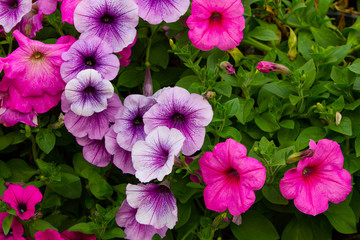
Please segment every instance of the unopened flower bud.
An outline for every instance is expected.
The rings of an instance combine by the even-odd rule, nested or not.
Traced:
[[[204,93],[203,92],[202,96],[207,99],[210,100],[208,99],[213,99],[215,96],[215,92],[211,91],[208,91]]]
[[[316,106],[318,110],[318,111],[322,112],[326,111],[325,110],[324,106],[320,103],[318,102],[316,105]]]
[[[58,121],[55,123],[50,125],[50,128],[53,129],[58,129],[64,126],[64,114],[62,113],[61,112],[58,118]]]
[[[291,74],[291,72],[288,68],[281,64],[277,64],[272,62],[264,61],[260,61],[262,62],[259,62],[256,68],[261,72],[265,73],[269,73],[270,71],[279,72],[285,74]]]
[[[151,72],[149,67],[148,66],[145,70],[145,76],[143,90],[143,95],[146,96],[152,96],[153,92],[153,88],[151,76]]]
[[[341,122],[342,118],[342,116],[340,112],[336,112],[335,116],[335,120],[336,126],[339,126]]]
[[[312,157],[314,155],[315,151],[313,149],[309,149],[307,150],[302,152],[298,152],[293,154],[288,158],[286,162],[289,164],[294,163],[301,160],[305,158]]]
[[[171,39],[169,39],[169,43],[172,50],[175,50],[176,48],[176,46],[173,40]]]
[[[232,64],[231,65],[228,61],[224,61],[220,63],[220,68],[224,69],[225,70],[226,70],[228,75],[235,75],[236,73],[236,72]]]
[[[234,223],[237,225],[241,225],[242,221],[242,218],[240,213],[238,216],[233,216],[232,221]]]
[[[221,222],[225,219],[227,214],[225,213],[221,213],[223,214],[219,214],[214,220],[212,224],[213,228],[216,229]]]

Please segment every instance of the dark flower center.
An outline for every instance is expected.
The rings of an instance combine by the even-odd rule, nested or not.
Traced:
[[[36,51],[38,52],[33,53],[32,57],[33,59],[38,60],[42,59],[43,55],[43,53]]]
[[[184,115],[179,113],[175,113],[171,118],[171,120],[175,122],[176,123],[181,123],[185,121],[185,117]]]
[[[211,20],[216,20],[214,21],[221,19],[222,16],[221,13],[217,12],[212,12],[211,16],[210,17]]]
[[[143,125],[143,120],[141,116],[137,116],[134,120],[133,118],[133,122],[134,126],[138,126]]]
[[[13,232],[11,228],[7,235],[5,235],[5,237],[6,239],[12,237],[13,237]]]
[[[307,177],[308,176],[314,171],[314,169],[310,167],[305,167],[302,172],[303,177]]]
[[[91,67],[95,65],[96,63],[96,62],[93,57],[87,57],[84,59],[84,63],[88,66]]]
[[[87,87],[82,91],[86,94],[92,94],[95,90],[96,89],[92,86],[89,86]]]
[[[23,214],[27,211],[27,207],[25,203],[19,203],[17,207],[17,210],[22,214]]]
[[[167,187],[163,185],[159,185],[161,186],[158,186],[157,190],[160,196],[161,195],[168,195],[170,191],[171,190]]]
[[[10,1],[8,4],[9,7],[13,9],[17,9],[18,7],[18,0],[12,0],[14,1]]]
[[[231,168],[226,171],[227,175],[231,176],[229,177],[239,178],[239,174],[237,170],[233,168]]]
[[[105,14],[105,15],[100,18],[102,19],[100,19],[102,23],[109,24],[113,22],[114,21],[114,17],[108,14]]]

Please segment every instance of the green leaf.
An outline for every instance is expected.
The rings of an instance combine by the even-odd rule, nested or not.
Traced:
[[[352,209],[348,204],[344,203],[339,203],[341,204],[330,204],[330,205],[328,209],[324,214],[328,219],[332,226],[339,232],[345,234],[350,234],[355,233],[357,232],[356,225],[356,220],[355,215]]]
[[[287,119],[282,121],[278,124],[281,126],[281,127],[290,129],[294,129],[295,123],[293,120]]]
[[[340,84],[348,84],[348,80],[346,71],[348,70],[345,68],[340,67],[336,66],[333,66],[332,69],[331,74],[330,76],[332,80],[334,80],[335,83]]]
[[[295,218],[294,217],[287,225],[284,230],[281,237],[282,240],[313,240],[314,238],[312,232],[312,230],[310,224],[306,221],[302,221]]]
[[[337,127],[335,123],[331,123],[328,128],[332,130],[348,136],[352,136],[352,127],[350,118],[346,117],[343,117],[339,126],[338,125]]]
[[[3,234],[6,236],[9,233],[11,226],[14,216],[13,215],[9,215],[5,217],[2,223]]]
[[[199,83],[201,83],[198,77],[194,75],[188,75],[190,76],[186,76],[180,79],[176,84],[176,86],[183,87],[181,88],[189,89],[192,84],[196,82]]]
[[[245,99],[240,98],[239,101],[239,110],[235,115],[239,122],[243,124],[245,124],[248,120],[248,118],[250,114],[251,113],[255,102],[252,98],[247,100]]]
[[[94,174],[90,174],[89,177],[89,184],[90,190],[95,197],[102,200],[109,198],[112,195],[113,191],[112,187],[102,176],[95,172],[92,173]]]
[[[58,231],[58,229],[53,226],[53,225],[46,221],[41,219],[37,219],[37,220],[32,221],[29,228],[30,232],[30,233],[33,237],[34,235],[37,231],[44,231],[48,229],[52,229]]]
[[[0,151],[4,150],[5,149],[13,143],[14,139],[14,137],[10,134],[6,134],[8,135],[4,135],[0,136]]]
[[[235,98],[233,99],[232,99],[228,101],[224,104],[225,109],[226,107],[228,117],[232,117],[236,115],[236,114],[239,110],[240,105],[239,98]]]
[[[68,231],[76,231],[81,232],[87,234],[95,234],[101,227],[99,225],[92,222],[87,222],[89,223],[79,223],[69,228]]]
[[[159,66],[165,69],[167,68],[169,61],[169,57],[168,48],[164,47],[165,46],[169,46],[162,43],[159,43],[151,45],[149,60],[150,62]]]
[[[355,141],[355,145],[356,157],[359,157],[360,155],[360,136],[357,136]]]
[[[252,31],[248,34],[248,37],[252,37],[258,39],[258,40],[267,41],[279,40],[279,38],[274,31],[271,30],[265,27],[259,26]]]
[[[89,179],[90,175],[91,175],[92,171],[99,173],[101,172],[101,169],[91,164],[85,160],[82,153],[75,153],[73,157],[73,165],[75,170],[77,174],[84,178]]]
[[[222,132],[219,133],[220,137],[224,138],[225,139],[231,138],[238,142],[240,142],[242,138],[242,136],[240,132],[235,128],[230,126],[231,127],[225,127]]]
[[[356,59],[349,67],[348,65],[348,69],[353,72],[357,74],[360,74],[360,59]]]
[[[286,165],[286,161],[291,154],[295,152],[295,148],[293,145],[286,148],[281,149],[275,152],[274,157],[273,157],[271,162],[270,162],[269,166],[282,166]]]
[[[249,211],[242,215],[242,224],[238,226],[238,225],[232,223],[230,224],[231,230],[237,239],[242,240],[276,240],[280,238],[275,228],[271,222],[267,218],[260,214],[250,211]]]
[[[326,134],[325,130],[321,128],[313,126],[311,127],[309,127],[302,130],[296,140],[296,142],[298,150],[301,150],[308,146],[309,146],[310,139],[314,140],[316,142],[319,140],[324,138]]]
[[[329,29],[325,27],[319,28],[310,27],[310,30],[312,33],[316,42],[321,46],[325,48],[326,48],[329,46],[337,46],[338,44],[339,39],[334,32]]]
[[[263,89],[265,89],[271,93],[279,97],[283,98],[287,98],[289,95],[289,88],[288,86],[284,86],[279,82],[272,82],[274,83],[265,84],[263,87]]]
[[[6,163],[0,160],[0,177],[4,178],[8,178],[11,177],[12,174],[10,168],[8,167]]]
[[[36,137],[36,141],[40,149],[46,153],[47,154],[49,154],[54,147],[56,142],[56,138],[53,132],[49,129],[41,128],[37,134]]]
[[[282,205],[286,205],[288,204],[288,200],[282,196],[281,191],[280,193],[279,185],[277,184],[265,184],[262,189],[262,193],[267,200],[272,203]]]
[[[275,118],[271,113],[267,112],[268,113],[263,113],[265,114],[255,116],[255,122],[258,127],[262,130],[266,132],[274,132],[280,129],[280,127],[277,122]]]
[[[122,229],[117,227],[112,229],[111,229],[105,232],[106,233],[102,236],[102,240],[103,238],[104,240],[116,238],[117,239],[125,238],[126,236],[126,235]]]
[[[214,88],[215,91],[222,95],[227,96],[225,97],[230,97],[232,92],[232,88],[230,84],[227,82],[220,82],[216,83],[216,84]]]
[[[144,81],[145,75],[145,71],[139,71],[132,69],[128,70],[126,70],[120,74],[120,75],[118,79],[116,87],[123,86],[129,88],[133,88],[139,85]]]
[[[54,181],[47,185],[52,189],[52,190],[60,195],[70,199],[75,199],[80,198],[82,190],[82,187],[80,179],[78,176],[69,173],[63,172],[61,172],[61,181],[58,182]]]
[[[29,166],[24,160],[20,159],[11,159],[11,160],[7,162],[7,166],[10,168],[12,175],[10,178],[6,179],[7,181],[12,182],[27,182],[31,177],[37,173],[37,171]]]
[[[301,97],[290,94],[289,96],[289,100],[291,104],[295,106],[301,99]]]
[[[189,202],[185,204],[179,203],[177,204],[178,210],[178,222],[176,224],[176,229],[177,229],[183,226],[189,219],[191,215],[191,206],[190,202]]]
[[[242,85],[242,83],[239,78],[235,77],[236,76],[229,75],[225,73],[221,73],[220,75],[223,80],[228,83],[232,86],[237,87],[241,87]]]

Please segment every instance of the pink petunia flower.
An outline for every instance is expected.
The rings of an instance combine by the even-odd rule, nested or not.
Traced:
[[[199,161],[204,181],[207,185],[204,191],[204,198],[206,207],[211,210],[219,212],[224,212],[227,208],[231,214],[236,216],[248,210],[255,201],[255,195],[254,190],[260,190],[265,183],[266,173],[265,167],[257,160],[246,156],[247,151],[246,147],[232,139],[227,139],[226,142],[217,144],[214,148],[212,152],[206,152]]]
[[[39,11],[40,9],[41,11],[41,12],[47,15],[50,15],[56,11],[57,5],[57,1],[63,1],[61,0],[38,0]]]
[[[339,144],[331,140],[323,139],[316,144],[313,140],[310,140],[310,149],[314,150],[314,155],[300,160],[296,168],[291,169],[286,172],[284,177],[280,182],[280,190],[283,196],[288,199],[294,199],[294,203],[297,209],[302,212],[311,215],[316,215],[325,212],[328,208],[328,202],[338,203],[345,200],[352,188],[351,183],[351,176],[349,172],[343,168],[344,158],[340,148]]]
[[[3,200],[16,210],[17,215],[20,219],[25,220],[29,219],[30,217],[34,216],[35,210],[35,205],[41,201],[43,196],[39,190],[35,187],[31,185],[27,186],[25,189],[18,185],[11,184],[5,191],[3,195]]]
[[[44,231],[39,231],[35,233],[35,240],[65,240],[65,239],[61,237],[60,233],[55,230],[51,229],[48,229]]]
[[[129,65],[131,61],[130,57],[131,57],[132,50],[131,49],[135,44],[137,40],[137,34],[133,42],[134,43],[132,43],[126,47],[120,52],[116,53],[119,54],[121,56],[120,61],[120,66],[125,66],[125,67]]]
[[[26,240],[22,236],[24,232],[24,230],[20,222],[15,218],[14,217],[11,224],[10,231],[6,235],[4,234],[2,224],[4,220],[9,214],[5,212],[1,213],[0,214],[0,240]]]
[[[74,24],[74,13],[77,6],[82,0],[63,0],[63,1],[61,5],[62,20],[63,22],[67,22],[70,24]]]
[[[65,240],[96,240],[96,236],[95,235],[83,234],[85,233],[70,231],[66,230],[61,233],[61,237]]]
[[[215,1],[201,0],[194,0],[192,3],[191,14],[187,20],[187,24],[190,29],[188,34],[190,39],[194,46],[202,50],[206,51],[210,50],[216,46],[220,49],[226,51],[234,48],[239,45],[243,37],[243,33],[242,31],[245,27],[245,20],[243,16],[244,10],[243,6],[240,0],[219,0]]]
[[[18,48],[8,56],[1,60],[8,66],[4,68],[5,75],[0,83],[0,91],[9,92],[9,96],[7,104],[12,110],[16,110],[24,113],[28,113],[34,110],[37,114],[46,112],[51,108],[57,105],[61,97],[61,94],[64,89],[65,84],[60,75],[60,66],[63,61],[61,58],[61,54],[69,49],[72,42],[52,44],[45,44],[41,42],[29,39],[23,35],[16,29],[13,34],[19,44]],[[58,40],[63,41],[64,37]]]

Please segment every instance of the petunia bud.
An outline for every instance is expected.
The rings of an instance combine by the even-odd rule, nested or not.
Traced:
[[[175,50],[176,48],[176,46],[173,40],[171,39],[169,39],[169,43],[172,50]]]
[[[261,72],[265,73],[269,73],[270,71],[279,72],[286,75],[291,74],[291,71],[285,66],[281,64],[277,64],[272,62],[264,61],[260,61],[262,62],[259,62],[256,68]]]
[[[233,215],[232,222],[235,223],[237,225],[241,225],[242,224],[242,220],[241,213],[240,215],[234,216]]]
[[[146,96],[152,96],[153,92],[153,88],[151,76],[151,72],[149,67],[148,66],[145,70],[145,77],[143,89],[143,95]]]
[[[335,120],[336,126],[339,126],[341,122],[342,118],[342,116],[340,112],[336,112],[335,116]]]
[[[289,55],[290,60],[294,60],[296,58],[297,54],[297,37],[294,31],[289,27],[290,33],[289,39],[288,40],[288,44],[289,50],[287,54],[288,57]]]
[[[236,72],[232,64],[231,65],[228,61],[224,61],[220,63],[220,68],[224,69],[225,71],[226,69],[227,74],[230,75],[235,75],[236,73]]]
[[[286,164],[291,164],[301,160],[305,158],[312,157],[314,155],[315,151],[313,149],[309,149],[307,150],[302,152],[298,152],[293,154],[288,158],[286,162],[288,163]]]

